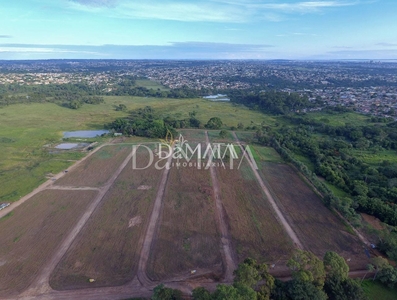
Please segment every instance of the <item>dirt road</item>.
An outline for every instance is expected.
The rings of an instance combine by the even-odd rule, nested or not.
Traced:
[[[35,189],[30,193],[19,199],[18,201],[11,203],[11,205],[4,209],[0,211],[0,218],[4,217],[4,216],[12,211],[16,208],[21,205],[25,202],[30,199],[35,195],[48,188],[54,183],[53,179],[57,180],[59,179],[66,174],[64,171],[61,172],[55,175],[50,179],[45,182]],[[72,171],[74,169],[80,164],[91,156],[103,147],[110,144],[106,143],[96,148],[86,156],[84,157],[68,168],[68,171]]]
[[[290,225],[285,218],[274,199],[269,190],[260,176],[258,172],[255,168],[252,162],[245,151],[236,134],[233,131],[233,135],[235,139],[235,140],[239,145],[253,172],[261,188],[265,194],[268,200],[276,214],[279,221],[282,225],[289,236],[296,246],[297,247],[301,249],[305,249],[295,233]]]
[[[158,221],[162,210],[163,198],[169,174],[170,168],[165,168],[163,172],[160,184],[157,193],[153,209],[148,226],[145,237],[142,247],[140,257],[137,274],[138,279],[143,286],[149,286],[153,285],[152,281],[148,277],[146,272],[146,268],[154,236],[155,236],[157,225],[158,227]],[[167,161],[167,165],[170,165],[172,160],[172,156],[171,154]]]
[[[225,281],[230,282],[233,280],[233,272],[237,266],[236,262],[233,260],[232,249],[231,237],[226,223],[226,218],[224,214],[224,209],[221,201],[219,184],[216,175],[214,167],[210,167],[210,172],[213,185],[214,196],[215,198],[217,222],[221,233],[221,239],[224,257],[225,269]],[[205,132],[206,138],[206,144],[209,145],[210,143],[208,135],[208,131]],[[213,157],[211,154],[209,158],[208,164],[211,165]]]
[[[24,296],[35,295],[51,291],[49,284],[49,278],[52,271],[56,266],[65,254],[75,239],[105,195],[114,182],[131,159],[134,153],[132,151],[128,156],[118,168],[113,175],[107,182],[100,190],[97,196],[85,212],[79,221],[72,230],[69,234],[63,241],[56,253],[45,265],[30,287],[21,295]]]

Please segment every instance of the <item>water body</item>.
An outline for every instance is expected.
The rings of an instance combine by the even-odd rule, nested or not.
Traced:
[[[75,143],[64,143],[60,144],[55,147],[56,149],[67,150],[73,149],[77,147],[78,147],[79,144]]]
[[[109,133],[109,131],[107,130],[89,130],[87,131],[74,131],[64,132],[64,138],[91,138],[105,134]]]
[[[211,95],[203,97],[205,99],[212,101],[230,101],[230,99],[226,96],[228,95],[218,94],[216,95]]]

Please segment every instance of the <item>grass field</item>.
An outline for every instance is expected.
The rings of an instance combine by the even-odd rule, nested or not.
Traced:
[[[392,289],[385,286],[379,282],[377,281],[368,280],[364,280],[361,284],[363,288],[365,293],[368,297],[371,300],[393,300],[397,299],[397,289]]]
[[[139,87],[144,87],[149,89],[153,89],[155,90],[159,89],[162,91],[167,91],[170,89],[166,87],[155,81],[147,79],[137,79],[136,81],[136,85]]]
[[[217,103],[201,99],[168,99],[158,98],[110,96],[104,98],[106,103],[98,105],[84,105],[78,110],[70,109],[51,103],[18,104],[0,108],[0,201],[14,201],[31,191],[46,179],[46,173],[57,173],[65,169],[72,164],[72,160],[80,158],[82,154],[66,154],[58,153],[50,154],[44,145],[54,145],[61,141],[63,131],[98,129],[103,129],[104,124],[112,121],[117,118],[127,116],[127,112],[116,111],[115,107],[120,104],[125,104],[129,111],[149,105],[161,112],[163,116],[172,115],[181,118],[187,118],[190,111],[197,111],[197,118],[205,124],[211,117],[217,116],[221,118],[223,122],[229,126],[237,126],[238,121],[248,125],[252,123],[259,124],[263,122],[270,124],[274,123],[275,118],[241,107],[236,107],[229,103]]]
[[[354,124],[355,126],[360,125],[368,125],[368,119],[369,121],[371,117],[360,114],[351,112],[341,113],[330,114],[322,112],[315,112],[313,113],[308,113],[306,116],[329,125],[336,126],[343,126],[347,124]]]
[[[62,260],[51,275],[50,283],[53,288],[61,290],[90,287],[121,285],[133,279],[136,273],[143,236],[149,219],[152,206],[156,193],[161,171],[151,168],[143,170],[133,170],[130,164],[128,164],[107,194]],[[146,153],[140,151],[136,159],[141,162],[140,167],[145,166]],[[89,278],[95,278],[95,283],[89,283]]]
[[[86,160],[77,166],[73,171],[69,172],[54,184],[58,185],[84,187],[84,186],[91,187],[99,187],[105,184],[122,162],[132,151],[132,145],[108,145],[110,146],[105,146],[99,150]]]
[[[0,295],[16,295],[30,285],[47,260],[54,254],[57,247],[66,236],[71,228],[84,212],[87,206],[97,193],[96,191],[67,191],[47,190],[38,194],[28,201],[1,219],[0,220]]]
[[[147,271],[150,279],[159,280],[183,274],[188,275],[192,269],[208,270],[208,276],[220,277],[222,273],[221,245],[215,217],[216,211],[210,174],[209,170],[184,167],[177,168],[173,167],[170,172],[166,190],[160,226],[149,258]]]
[[[357,237],[349,233],[340,219],[325,206],[320,199],[299,176],[293,168],[285,164],[271,163],[265,162],[261,164],[261,176],[267,181],[270,188],[288,220],[306,249],[311,251],[321,257],[328,251],[334,251],[346,258],[351,258],[349,265],[351,270],[364,269],[368,261],[365,255],[363,247]]]

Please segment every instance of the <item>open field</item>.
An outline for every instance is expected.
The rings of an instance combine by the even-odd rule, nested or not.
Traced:
[[[328,124],[334,126],[343,126],[347,124],[364,125],[369,125],[368,120],[370,120],[370,117],[365,115],[351,112],[339,113],[332,114],[328,113],[320,112],[312,112],[307,114],[306,115],[306,116],[317,121],[320,121],[326,124]]]
[[[0,108],[0,116],[1,120],[0,127],[0,201],[14,201],[27,194],[46,180],[46,173],[57,173],[69,167],[73,162],[68,160],[76,159],[62,153],[49,154],[44,145],[54,145],[61,140],[63,131],[103,129],[104,124],[113,121],[117,118],[128,116],[128,112],[116,111],[115,107],[120,104],[125,104],[129,111],[150,105],[164,116],[171,115],[181,118],[187,118],[190,111],[197,111],[197,118],[205,124],[211,117],[218,116],[229,126],[237,126],[237,122],[242,122],[247,126],[252,122],[259,124],[263,122],[273,124],[277,119],[239,106],[234,106],[230,103],[217,103],[201,99],[172,99],[137,97],[106,96],[104,104],[94,105],[84,105],[76,110],[66,108],[53,103],[16,104]]]
[[[99,187],[103,185],[120,165],[123,160],[132,152],[132,145],[109,145],[103,147],[98,151],[82,163],[77,166],[74,170],[68,173],[56,182],[57,185],[72,186],[78,187],[80,186]]]
[[[177,168],[173,167],[170,171],[167,187],[165,194],[163,210],[157,236],[153,244],[147,267],[148,276],[153,280],[159,280],[179,275],[189,275],[191,270],[199,269],[203,273],[208,273],[209,277],[218,278],[223,274],[220,238],[215,217],[216,212],[209,170],[184,167]]]
[[[28,201],[1,219],[0,220],[0,295],[16,295],[30,285],[44,264],[55,252],[58,246],[68,233],[72,227],[83,214],[88,205],[98,192],[94,191],[67,191],[47,190],[38,194]]]
[[[235,251],[237,256],[238,262],[242,262],[245,258],[250,257],[269,263],[274,263],[279,260],[285,260],[289,258],[293,248],[292,242],[276,218],[269,203],[260,188],[247,162],[243,161],[239,170],[235,168],[231,171],[226,164],[226,169],[220,167],[216,168],[217,173],[220,184],[222,201],[227,215]]]
[[[368,261],[365,255],[363,246],[357,237],[349,233],[342,221],[325,206],[320,199],[299,176],[293,168],[288,165],[268,162],[263,162],[260,167],[261,171],[261,175],[264,179],[269,184],[271,192],[275,195],[279,205],[287,219],[293,227],[304,246],[306,250],[309,250],[321,257],[328,251],[334,251],[341,255],[346,259],[351,258],[349,265],[351,270],[364,269]]]
[[[132,280],[136,274],[141,246],[156,193],[161,172],[152,167],[142,170],[133,170],[129,163],[121,173],[89,220],[50,277],[50,285],[55,289],[62,290],[78,288],[121,285]],[[142,163],[138,167],[145,166],[146,153],[138,150],[137,161]],[[96,279],[94,283],[88,283],[90,278]]]
[[[167,91],[170,89],[166,87],[155,81],[147,79],[137,79],[135,82],[138,87],[144,87],[150,89],[155,89],[155,90],[159,89],[162,91]]]

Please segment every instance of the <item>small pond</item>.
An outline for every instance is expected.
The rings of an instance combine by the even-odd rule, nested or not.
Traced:
[[[109,131],[107,130],[89,130],[85,131],[74,131],[64,132],[64,134],[63,138],[91,138],[105,134],[109,133]]]

